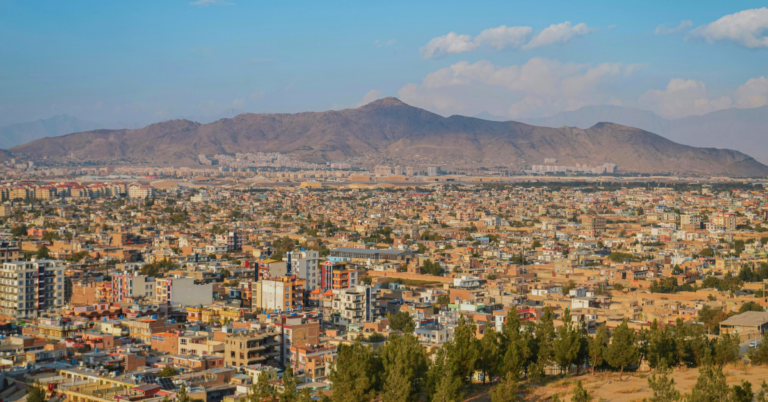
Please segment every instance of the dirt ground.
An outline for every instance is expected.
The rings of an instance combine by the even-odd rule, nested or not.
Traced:
[[[525,393],[520,395],[527,402],[547,402],[553,394],[559,394],[562,400],[569,402],[577,380],[581,380],[584,388],[588,390],[594,398],[594,402],[598,402],[602,398],[609,402],[638,402],[653,395],[646,380],[652,373],[625,373],[620,382],[618,373],[606,372],[607,373],[585,374],[553,381],[546,385],[538,386],[527,386],[523,383],[521,389]],[[768,382],[768,367],[757,367],[733,365],[723,368],[729,385],[739,384],[743,379],[751,382],[753,392],[758,392],[763,381]],[[698,368],[689,369],[675,369],[672,376],[675,381],[677,389],[683,394],[687,393],[694,385],[698,377]],[[488,386],[480,386],[466,398],[467,402],[489,402]]]

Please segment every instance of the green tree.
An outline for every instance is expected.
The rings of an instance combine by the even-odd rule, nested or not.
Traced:
[[[381,364],[370,347],[363,345],[358,341],[350,346],[339,345],[336,362],[329,375],[329,379],[334,385],[332,400],[340,402],[353,400],[364,402],[371,401],[376,394],[379,382],[378,376],[381,371]]]
[[[37,259],[47,259],[49,256],[49,249],[45,246],[43,246],[38,249],[36,256]]]
[[[386,345],[379,350],[380,357],[384,368],[384,383],[381,397],[383,402],[409,402],[418,400],[418,396],[423,387],[422,380],[428,371],[428,362],[426,354],[416,337],[408,333],[404,335],[391,334]]]
[[[415,325],[414,321],[412,317],[408,312],[403,311],[399,311],[394,315],[389,315],[389,326],[391,330],[400,331],[406,333],[412,333],[415,329]]]
[[[681,394],[676,388],[674,379],[670,378],[671,371],[664,363],[659,369],[657,374],[653,374],[648,380],[649,387],[653,392],[653,397],[644,400],[644,402],[678,402],[681,398]]]
[[[473,321],[467,321],[465,317],[461,316],[458,321],[458,325],[454,331],[454,341],[446,344],[447,350],[447,356],[446,363],[450,372],[452,377],[461,379],[463,384],[467,384],[474,371],[479,355],[479,342],[476,337],[476,332],[477,328]]]
[[[595,368],[601,365],[605,359],[606,352],[608,347],[609,336],[605,324],[601,324],[598,328],[594,337],[589,338],[589,352],[590,362],[592,369],[592,374],[594,375]]]
[[[179,402],[191,402],[191,398],[188,396],[187,391],[185,385],[181,385],[179,392],[177,393],[177,397],[176,401]]]
[[[629,327],[625,319],[613,332],[611,341],[606,352],[606,360],[613,368],[620,368],[619,380],[621,380],[624,367],[638,362],[639,356],[639,352],[634,331]]]
[[[764,310],[762,306],[757,303],[751,301],[745,303],[740,306],[739,310],[739,314],[741,314],[745,312],[752,311],[763,312]]]
[[[269,379],[268,375],[264,372],[259,374],[256,382],[251,387],[248,393],[247,398],[248,402],[257,402],[270,401],[275,398],[275,391],[273,387],[269,384]]]
[[[739,336],[736,334],[730,334],[726,333],[721,335],[712,341],[712,354],[713,362],[721,367],[738,359],[740,347],[739,346]]]
[[[583,388],[581,380],[577,381],[576,386],[573,391],[571,402],[590,402],[593,398],[591,394],[587,390]]]
[[[646,349],[646,358],[652,368],[657,368],[663,360],[668,364],[674,364],[676,360],[676,349],[672,332],[668,325],[660,326],[657,320],[654,320],[648,334]]]
[[[537,365],[542,368],[549,366],[555,362],[555,353],[554,342],[555,338],[554,321],[554,314],[549,307],[545,307],[541,320],[536,329],[536,342],[538,357]]]
[[[500,353],[500,348],[499,341],[500,335],[491,326],[485,330],[483,337],[479,343],[479,357],[477,361],[477,368],[484,374],[483,383],[485,383],[486,379],[495,377],[499,371]]]
[[[226,280],[227,279],[230,277],[231,277],[231,275],[230,271],[224,268],[224,269],[221,270],[221,275],[222,279]]]
[[[747,351],[747,356],[753,365],[764,365],[768,364],[768,332],[766,332],[763,337],[761,342],[757,347],[751,348]]]
[[[35,381],[34,384],[27,386],[27,393],[26,401],[31,402],[48,402],[47,394],[45,390],[41,384],[37,381]]]
[[[158,372],[157,377],[171,377],[177,374],[177,372],[174,367],[170,366],[166,366],[162,368],[160,372]]]
[[[296,401],[298,394],[296,388],[297,381],[294,375],[293,370],[290,364],[288,364],[283,374],[282,383],[283,386],[281,392],[278,393],[278,400],[281,402],[292,402]]]
[[[27,234],[28,228],[25,224],[21,224],[11,229],[11,234],[15,237],[19,237],[26,236]]]
[[[708,365],[699,368],[699,376],[695,384],[692,388],[690,393],[685,395],[685,402],[731,402],[732,391],[728,386],[721,367]]]
[[[439,402],[457,401],[462,400],[462,393],[463,383],[462,379],[454,375],[449,368],[448,361],[448,352],[446,347],[447,343],[436,352],[434,362],[429,368],[427,375],[427,391],[430,401]]]
[[[515,309],[513,309],[508,312],[506,321],[501,334],[501,348],[500,353],[503,357],[499,369],[499,373],[504,374],[512,372],[517,378],[530,363],[531,354],[531,346],[533,339],[530,332],[526,331],[521,331],[521,325],[519,317]]]
[[[495,388],[491,390],[491,402],[515,402],[519,399],[517,398],[518,384],[518,378],[513,372],[509,372],[498,384]]]
[[[560,368],[561,373],[563,369],[567,373],[570,367],[577,359],[580,348],[580,338],[578,329],[574,327],[571,317],[569,308],[565,308],[562,318],[563,324],[557,331],[558,335],[554,342],[554,353],[555,361]]]

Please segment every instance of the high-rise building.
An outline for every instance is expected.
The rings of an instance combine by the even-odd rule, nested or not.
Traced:
[[[586,216],[582,218],[582,227],[581,231],[583,235],[592,236],[596,236],[606,230],[606,219],[601,217],[593,216]]]
[[[359,285],[348,288],[335,290],[333,292],[332,310],[333,312],[330,317],[323,317],[328,323],[339,327],[354,324],[361,324],[367,322],[371,322],[373,317],[372,310],[373,299],[371,287],[366,285]]]
[[[154,193],[154,189],[150,186],[146,185],[134,185],[129,187],[128,194],[130,198],[147,198],[151,197]]]
[[[252,308],[256,311],[271,311],[278,312],[292,310],[301,310],[304,305],[304,290],[305,280],[293,276],[284,276],[274,279],[263,279],[254,283],[252,292]]]
[[[314,250],[307,250],[303,249],[300,251],[288,252],[286,254],[287,274],[294,275],[306,281],[305,290],[309,292],[320,286],[319,257],[319,252]]]
[[[685,214],[680,217],[681,221],[681,228],[688,231],[700,229],[702,220],[701,216],[697,214]]]
[[[331,290],[336,290],[349,288],[358,285],[358,270],[350,264],[346,262],[339,262],[327,261],[321,266],[320,281],[320,286],[324,291]]]
[[[64,271],[65,267],[63,262],[55,260],[36,260],[30,261],[5,262],[0,271],[0,314],[7,317],[20,318],[37,318],[41,312],[51,309],[60,309],[64,304],[65,292]]]
[[[119,302],[131,299],[146,298],[152,301],[156,298],[154,297],[155,283],[155,278],[142,275],[136,275],[127,272],[123,272],[112,276],[113,287],[112,298],[112,302]]]
[[[427,175],[430,176],[438,176],[440,171],[440,168],[435,166],[429,166],[427,169]]]
[[[723,228],[723,230],[728,231],[735,231],[737,224],[736,215],[732,213],[718,213],[713,215],[711,221],[715,226]]]

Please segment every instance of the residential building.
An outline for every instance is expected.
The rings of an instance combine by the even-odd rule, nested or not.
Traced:
[[[4,262],[0,271],[0,314],[5,317],[16,318],[37,318],[41,312],[51,309],[60,309],[64,304],[65,293],[64,272],[64,265],[61,261],[51,260],[36,260],[30,261]]]

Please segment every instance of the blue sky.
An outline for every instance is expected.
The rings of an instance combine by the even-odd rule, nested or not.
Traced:
[[[489,113],[510,118],[543,116],[592,104],[612,104],[644,108],[671,118],[732,107],[760,107],[768,94],[768,11],[762,1],[636,1],[524,1],[433,2],[423,1],[351,2],[207,0],[191,1],[42,1],[0,0],[0,126],[64,113],[99,122],[146,123],[180,117],[216,116],[230,109],[251,112],[296,112],[348,108],[382,96],[397,96],[411,104],[446,115]]]

